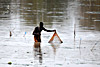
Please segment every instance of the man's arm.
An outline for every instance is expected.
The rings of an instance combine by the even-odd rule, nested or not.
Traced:
[[[43,27],[43,30],[49,32],[55,32],[57,30],[48,30]]]

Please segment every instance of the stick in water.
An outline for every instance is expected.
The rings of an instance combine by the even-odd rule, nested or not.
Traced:
[[[97,41],[92,48],[91,51],[94,49],[95,45],[98,45],[96,44],[100,41]]]
[[[10,38],[12,36],[12,32],[10,30]]]

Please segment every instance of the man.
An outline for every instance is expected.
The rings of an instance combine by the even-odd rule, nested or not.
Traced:
[[[40,22],[40,26],[39,27],[35,27],[35,30],[33,32],[35,42],[41,42],[41,31],[43,30],[49,32],[56,32],[56,30],[48,30],[43,27],[43,22]]]

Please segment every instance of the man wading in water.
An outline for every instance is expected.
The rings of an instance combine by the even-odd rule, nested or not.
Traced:
[[[49,32],[56,32],[56,30],[48,30],[43,27],[43,22],[40,22],[40,27],[35,27],[35,30],[33,31],[34,39],[35,42],[41,42],[41,31],[43,30]]]

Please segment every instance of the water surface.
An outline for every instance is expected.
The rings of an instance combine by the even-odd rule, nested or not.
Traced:
[[[40,0],[0,0],[0,66],[5,67],[10,67],[8,66],[17,67],[27,67],[25,66],[34,67],[64,67],[68,66],[73,67],[73,65],[76,66],[83,67],[81,66],[92,67],[99,67],[100,65],[100,37],[99,39],[100,33],[100,1],[98,0]],[[62,40],[64,42],[61,44],[54,43],[52,44],[48,43],[49,39],[52,37],[53,33],[54,32],[48,32],[42,31],[42,37],[41,35],[42,41],[41,43],[34,43],[34,39],[32,33],[35,27],[38,26],[40,21],[44,22],[44,27],[48,29],[56,29],[58,34]],[[12,34],[11,38],[9,35],[11,30]],[[8,62],[12,62],[11,66],[10,64],[9,66]]]

